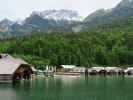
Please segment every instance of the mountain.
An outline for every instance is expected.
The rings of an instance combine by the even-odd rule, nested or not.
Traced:
[[[84,22],[90,22],[95,19],[102,17],[106,15],[107,11],[103,9],[99,9],[101,10],[98,10],[91,14],[86,18],[85,17]]]
[[[0,30],[7,31],[8,31],[9,27],[13,24],[13,22],[7,19],[3,19],[5,20],[0,21]]]
[[[84,28],[89,28],[104,24],[108,23],[108,24],[112,22],[113,21],[122,19],[127,18],[133,16],[133,0],[123,0],[114,8],[106,10],[102,9],[97,11],[93,13],[87,17],[85,19],[83,22]]]
[[[77,12],[72,10],[68,10],[63,9],[59,10],[46,10],[42,12],[34,12],[33,11],[32,16],[37,15],[43,18],[44,19],[49,19],[52,20],[50,19],[58,21],[59,20],[75,21],[77,21],[81,20],[81,18]]]
[[[47,11],[38,12],[34,12],[28,17],[23,21],[18,23],[19,22],[15,22],[11,24],[11,25],[7,23],[8,24],[4,25],[5,27],[7,25],[8,27],[6,31],[14,36],[30,34],[33,32],[44,32],[48,33],[55,32],[72,32],[72,26],[81,21],[81,17],[80,16],[76,11],[68,10],[45,10]],[[1,27],[1,25],[3,26],[2,21],[0,24]],[[5,20],[4,22],[6,22]]]

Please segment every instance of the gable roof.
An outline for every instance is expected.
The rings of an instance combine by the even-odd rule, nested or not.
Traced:
[[[66,69],[71,69],[77,67],[74,65],[62,65],[60,66]]]
[[[19,69],[20,65],[24,64],[28,64],[26,62],[20,59],[16,59],[10,56],[11,55],[7,55],[3,57],[0,59],[0,74],[13,74],[17,69],[18,67]]]

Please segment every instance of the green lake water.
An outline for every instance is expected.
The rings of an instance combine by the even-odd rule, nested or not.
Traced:
[[[66,77],[46,78],[38,78],[31,81],[27,81],[17,84],[0,84],[0,100],[133,100],[133,77],[99,77],[93,76],[88,78],[80,77]]]

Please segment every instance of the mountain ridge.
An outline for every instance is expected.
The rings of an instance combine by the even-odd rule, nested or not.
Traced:
[[[107,10],[104,9],[98,10],[95,12],[91,14],[87,17],[85,18],[84,22],[84,26],[88,26],[86,28],[93,26],[93,27],[99,25],[109,23],[116,20],[127,18],[133,16],[133,5],[132,7],[133,3],[133,0],[122,0],[117,6],[111,9],[107,9]]]
[[[61,32],[80,32],[88,30],[92,30],[91,29],[100,25],[109,24],[118,20],[123,20],[133,16],[133,0],[123,0],[115,7],[110,9],[104,10],[106,9],[101,9],[94,12],[88,16],[83,20],[81,20],[81,16],[75,11],[62,9],[60,10],[47,10],[40,12],[36,11],[34,12],[28,17],[24,20],[20,22],[14,22],[8,20],[2,21],[0,23],[0,32],[4,32],[14,36],[18,35],[28,34],[32,34],[32,32],[44,32],[48,33]],[[12,22],[12,24],[10,23]]]

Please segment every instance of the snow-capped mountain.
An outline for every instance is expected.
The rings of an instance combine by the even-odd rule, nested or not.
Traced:
[[[69,10],[46,10],[42,12],[40,12],[36,11],[36,12],[31,13],[29,17],[25,18],[25,20],[19,20],[13,21],[13,22],[7,19],[0,21],[0,33],[2,32],[7,33],[12,35],[10,36],[18,36],[22,35],[31,34],[33,32],[44,32],[48,33],[53,32],[72,32],[72,26],[80,22],[81,22],[81,18],[79,14],[75,11]]]
[[[80,21],[81,19],[81,17],[78,13],[78,12],[71,10],[67,10],[61,9],[63,10],[46,10],[42,12],[40,12],[34,11],[31,16],[38,15],[43,18],[46,19],[58,20],[56,21],[61,20],[75,21]]]

